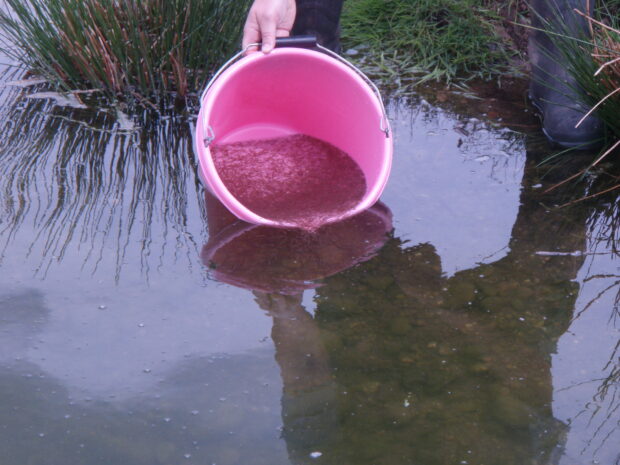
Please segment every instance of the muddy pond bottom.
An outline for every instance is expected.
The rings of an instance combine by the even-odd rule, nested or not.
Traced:
[[[306,230],[315,230],[324,224],[344,216],[359,204],[366,191],[366,182],[362,170],[347,153],[328,143],[307,135],[296,134],[284,137],[261,140],[254,140],[214,146],[212,151],[215,166],[223,182],[233,195],[250,210],[263,217],[285,225]]]

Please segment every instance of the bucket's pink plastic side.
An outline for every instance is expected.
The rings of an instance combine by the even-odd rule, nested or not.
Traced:
[[[322,53],[303,49],[286,48],[273,50],[269,55],[254,53],[238,61],[220,75],[203,100],[197,126],[196,143],[203,177],[209,189],[239,218],[257,224],[276,224],[251,212],[232,196],[217,174],[209,149],[201,142],[209,125],[215,134],[214,144],[280,136],[293,133],[302,133],[327,141],[348,153],[357,163],[365,174],[368,190],[358,206],[349,212],[348,217],[376,203],[384,188],[391,168],[392,150],[392,138],[382,131],[382,125],[387,125],[380,103],[370,87],[353,69]]]
[[[214,195],[238,218],[249,223],[279,226],[277,222],[268,219],[256,214],[247,208],[230,192],[217,173],[210,150],[204,143],[204,137],[205,131],[200,123],[201,119],[202,109],[199,113],[199,123],[196,128],[195,150],[199,158],[199,164],[201,179],[209,191]]]

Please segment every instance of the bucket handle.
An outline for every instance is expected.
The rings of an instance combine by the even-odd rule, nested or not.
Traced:
[[[381,127],[381,131],[385,133],[386,138],[389,138],[390,132],[387,114],[385,106],[379,90],[373,81],[364,74],[360,69],[350,62],[331,50],[317,43],[316,47],[325,53],[331,56],[347,66],[358,74],[372,89],[380,105],[382,113]]]
[[[360,69],[338,54],[316,42],[316,38],[312,36],[296,36],[276,39],[276,47],[301,47],[303,48],[314,47],[331,56],[350,68],[364,80],[372,89],[380,105],[382,113],[381,130],[388,139],[390,133],[387,114],[380,92],[374,82],[365,75]],[[261,42],[248,44],[248,45],[225,62],[209,81],[201,95],[200,101],[203,101],[208,91],[219,76],[235,62],[249,51],[253,47],[260,47]],[[215,138],[215,134],[213,128],[203,119],[203,133],[205,134],[203,141],[207,148]]]

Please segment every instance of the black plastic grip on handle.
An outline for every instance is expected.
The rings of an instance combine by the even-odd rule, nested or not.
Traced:
[[[300,35],[298,36],[284,37],[276,39],[275,46],[276,48],[281,47],[289,47],[308,48],[312,48],[317,46],[317,40],[316,36],[308,35]]]

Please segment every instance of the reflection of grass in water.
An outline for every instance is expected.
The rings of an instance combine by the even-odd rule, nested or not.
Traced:
[[[596,252],[601,248],[616,257],[620,257],[620,201],[614,188],[620,183],[620,173],[618,169],[609,165],[599,171],[600,172],[588,186],[589,191],[596,193],[590,196],[589,205],[593,212],[588,221],[588,225],[590,240],[590,248]],[[620,279],[616,279],[604,289],[597,299],[608,292],[616,292],[610,322],[620,322]],[[601,278],[613,278],[613,276],[589,276],[586,280]],[[580,313],[588,309],[595,301],[587,304]],[[607,193],[602,195],[599,193]]]
[[[606,375],[598,387],[597,393],[593,400],[600,405],[607,403],[608,410],[600,413],[598,408],[591,415],[592,422],[598,414],[602,416],[597,433],[606,425],[615,424],[601,442],[600,449],[604,445],[608,438],[620,428],[618,417],[620,410],[620,339],[610,355],[608,361],[602,370]],[[620,238],[620,204],[617,198],[612,198],[610,203],[603,203],[604,207],[602,212],[594,216],[595,219],[599,214],[602,220],[594,240],[601,241],[611,248],[613,255],[620,256],[618,245]],[[620,327],[620,275],[616,275],[614,280],[603,292],[616,292],[609,322],[614,327]]]
[[[576,385],[567,387],[562,390],[576,388],[584,384],[599,386],[591,399],[585,399],[583,407],[575,417],[587,417],[588,429],[593,434],[585,440],[582,453],[589,449],[595,454],[609,446],[612,436],[619,430],[618,415],[620,411],[620,340],[614,347],[610,347],[610,354],[606,362],[600,368],[600,375]],[[585,202],[592,213],[587,222],[589,240],[588,251],[596,256],[601,255],[611,256],[614,261],[620,254],[618,245],[620,238],[620,204],[615,193],[611,192],[606,195],[596,195],[590,200]],[[571,322],[583,317],[587,312],[605,311],[600,304],[609,294],[614,295],[607,324],[612,328],[620,328],[620,274],[588,274],[583,280],[584,285],[592,285],[600,289],[582,306],[576,310]],[[588,185],[588,189],[594,193],[604,191],[618,182],[618,175],[606,169]],[[583,269],[589,269],[587,262]]]
[[[598,391],[597,396],[599,400],[604,400],[609,395],[611,390],[618,391],[618,383],[620,383],[620,363],[618,363],[620,358],[620,341],[618,341],[611,355],[607,364],[605,365],[604,370],[609,370],[609,375],[605,378]],[[620,410],[620,401],[614,406],[614,411]],[[613,396],[615,399],[619,393],[615,392]]]
[[[620,184],[620,170],[608,167],[602,170],[589,187],[590,191],[596,193],[607,191],[606,195],[596,195],[596,201],[592,202],[593,214],[589,221],[589,225],[591,232],[591,236],[597,244],[601,244],[615,255],[620,257],[620,201],[614,188]]]
[[[148,123],[133,131],[124,131],[118,127],[116,116],[105,112],[93,112],[76,109],[61,110],[43,101],[30,101],[18,98],[3,110],[3,137],[0,146],[3,156],[0,160],[1,187],[0,196],[2,215],[5,220],[0,226],[0,235],[4,236],[4,251],[27,226],[36,230],[29,254],[42,253],[40,271],[45,274],[52,263],[61,260],[70,247],[85,250],[84,265],[92,261],[95,271],[109,249],[115,251],[116,275],[117,280],[123,264],[137,248],[143,271],[148,271],[154,240],[152,233],[154,224],[158,223],[164,242],[172,233],[177,244],[175,259],[179,250],[188,249],[188,254],[197,256],[198,252],[188,228],[188,204],[192,195],[199,193],[191,152],[191,132],[187,121],[163,120]],[[160,266],[166,251],[163,244],[159,258]],[[203,203],[199,194],[197,200],[200,209]]]
[[[594,432],[584,442],[583,453],[590,448],[595,455],[604,448],[610,446],[614,434],[620,430],[620,424],[617,417],[620,412],[620,391],[619,387],[620,381],[620,342],[619,340],[611,353],[608,361],[601,370],[603,377],[592,379],[564,389],[568,389],[586,384],[598,384],[598,388],[590,401],[585,403],[582,409],[572,418],[572,422],[583,416],[587,416],[588,430]]]

